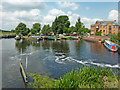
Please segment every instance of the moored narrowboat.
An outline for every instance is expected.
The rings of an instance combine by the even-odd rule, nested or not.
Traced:
[[[118,49],[116,45],[110,41],[109,40],[105,40],[104,45],[111,51],[116,52]]]

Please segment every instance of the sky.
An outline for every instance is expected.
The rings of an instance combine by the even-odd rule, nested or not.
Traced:
[[[0,29],[7,30],[15,29],[16,26],[21,22],[25,23],[26,24],[28,28],[32,28],[32,25],[35,23],[40,23],[42,27],[45,25],[50,24],[50,27],[56,16],[65,15],[67,15],[69,18],[71,25],[69,26],[74,26],[79,16],[81,19],[81,20],[84,24],[86,28],[90,28],[90,25],[95,23],[97,20],[102,21],[102,20],[106,21],[110,21],[117,20],[118,22],[118,2],[74,2],[66,1],[60,2],[62,1],[54,2],[45,2],[44,0],[41,2],[35,1],[34,3],[32,0],[28,0],[27,2],[24,0],[4,0],[0,6],[0,16],[2,20],[0,22]]]

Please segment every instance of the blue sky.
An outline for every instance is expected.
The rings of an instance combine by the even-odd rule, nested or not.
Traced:
[[[95,23],[96,20],[116,20],[118,19],[118,3],[116,2],[65,2],[32,2],[32,0],[30,0],[27,2],[24,0],[22,2],[19,0],[17,1],[19,2],[14,1],[14,2],[10,0],[5,0],[0,7],[0,10],[2,10],[0,13],[0,14],[2,17],[2,21],[2,27],[0,27],[2,29],[10,30],[13,29],[21,22],[25,23],[27,26],[27,27],[31,28],[33,23],[37,23],[35,22],[41,23],[42,26],[48,24],[52,25],[52,23],[54,20],[56,16],[64,15],[68,15],[69,19],[71,23],[71,27],[73,25],[74,27],[76,20],[77,22],[78,17],[82,18],[81,19],[81,20],[87,28],[90,28],[90,25]]]

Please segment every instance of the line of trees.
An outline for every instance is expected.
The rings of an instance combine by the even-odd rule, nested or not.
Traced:
[[[76,26],[71,26],[70,28],[70,24],[69,17],[65,15],[61,15],[63,16],[56,17],[54,21],[53,22],[51,28],[49,24],[48,25],[44,25],[42,29],[41,29],[41,25],[42,24],[38,23],[33,24],[33,27],[31,29],[27,28],[25,24],[21,22],[22,23],[19,23],[17,27],[16,26],[15,30],[11,30],[11,32],[15,32],[17,34],[25,36],[25,35],[29,35],[39,33],[40,31],[43,33],[41,34],[48,35],[51,33],[49,32],[54,32],[54,34],[62,34],[64,33],[69,34],[73,34],[73,32],[77,32],[75,33],[80,34],[88,33],[91,31],[87,28],[85,28],[84,24],[81,22],[80,17],[78,19],[75,25]]]

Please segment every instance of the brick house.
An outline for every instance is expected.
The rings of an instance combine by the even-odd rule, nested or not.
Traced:
[[[120,33],[120,27],[117,23],[115,19],[114,21],[96,21],[96,23],[92,25],[91,26],[91,34],[96,35],[94,34],[100,31],[102,32],[101,35],[104,36],[110,34],[114,34],[112,33],[118,34],[119,31]]]

